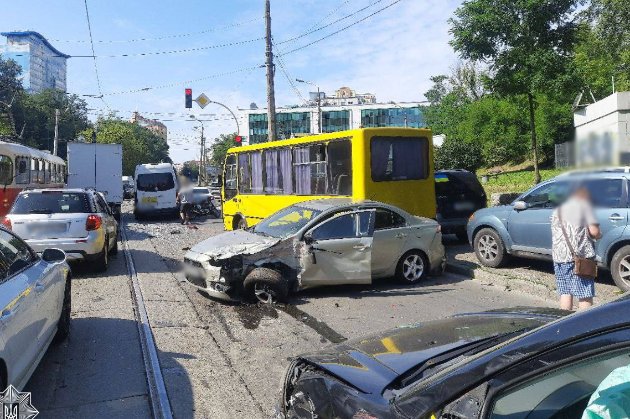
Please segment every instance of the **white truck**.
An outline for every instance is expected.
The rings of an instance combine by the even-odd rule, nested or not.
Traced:
[[[69,142],[67,155],[68,165],[68,177],[67,184],[69,188],[80,188],[93,189],[104,194],[106,200],[112,209],[115,217],[119,221],[123,195],[122,166],[122,144],[83,143],[77,142]]]

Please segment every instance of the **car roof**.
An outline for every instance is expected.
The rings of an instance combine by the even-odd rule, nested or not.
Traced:
[[[79,188],[36,188],[34,189],[26,189],[20,192],[21,194],[28,193],[32,193],[53,192],[77,193],[85,193],[92,192],[92,190],[85,189]]]
[[[392,205],[377,201],[371,200],[364,200],[354,201],[349,198],[330,198],[326,199],[319,199],[300,202],[294,205],[314,210],[325,211],[343,207],[354,207],[358,208],[366,206],[378,206],[395,209],[401,212],[405,211]]]
[[[619,167],[593,168],[583,169],[578,169],[565,172],[558,175],[558,177],[577,176],[595,176],[600,175],[621,174],[625,174],[630,173],[630,166],[621,166]]]

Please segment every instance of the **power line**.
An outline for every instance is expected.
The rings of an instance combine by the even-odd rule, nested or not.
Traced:
[[[112,92],[104,93],[103,96],[109,96],[127,94],[131,93],[146,92],[146,91],[180,86],[194,83],[202,81],[231,75],[243,72],[255,70],[255,69],[264,67],[264,65],[258,65],[256,66],[242,68],[222,73],[218,73],[195,79],[188,80],[184,81],[173,82],[165,84],[132,89]]]
[[[359,14],[364,11],[379,3],[383,2],[385,0],[376,0],[368,5],[349,14],[335,20],[323,26],[317,27],[306,32],[296,36],[283,41],[278,42],[277,44],[280,45],[287,43],[293,42],[309,35],[320,31]]]
[[[281,71],[287,80],[294,92],[302,102],[306,103],[307,102],[295,84],[295,83],[289,73],[281,56],[277,56],[278,64],[280,65]],[[272,41],[273,47],[276,48],[276,44]]]
[[[384,7],[374,12],[355,22],[325,36],[309,43],[285,52],[281,53],[277,55],[283,56],[288,55],[301,50],[309,47],[315,44],[332,37],[344,31],[349,29],[354,26],[392,7],[403,0],[396,0]],[[383,1],[379,0],[377,1]]]
[[[227,29],[243,26],[247,24],[261,20],[261,16],[247,21],[236,22],[232,24],[207,28],[207,29],[201,31],[167,35],[156,37],[139,38],[123,40],[98,40],[95,42],[108,44],[115,43],[130,43],[148,41],[157,41],[169,39],[181,38],[205,34]],[[89,41],[83,40],[74,40],[52,39],[50,40],[56,42],[79,43],[84,43]]]
[[[101,83],[98,69],[97,60],[95,54],[93,38],[92,33],[91,24],[88,7],[87,0],[84,0],[87,24],[88,28],[90,43],[91,48],[93,57],[94,67],[97,83],[98,91],[101,99],[108,109],[110,107],[108,105],[103,98]]]

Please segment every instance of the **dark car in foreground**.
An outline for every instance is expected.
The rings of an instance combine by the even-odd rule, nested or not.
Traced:
[[[627,314],[630,309],[630,296],[625,296],[613,302],[571,315],[560,310],[522,308],[461,315],[452,318],[402,327],[372,336],[346,342],[314,354],[299,356],[291,362],[286,376],[278,416],[289,418],[430,418],[580,418],[591,397],[602,381],[615,370],[630,365],[630,321]]]
[[[487,199],[485,191],[474,173],[461,169],[456,169],[452,170],[438,170],[434,174],[437,206],[436,219],[441,226],[442,234],[456,234],[460,240],[467,240],[466,226],[470,217],[476,210],[487,207]]]

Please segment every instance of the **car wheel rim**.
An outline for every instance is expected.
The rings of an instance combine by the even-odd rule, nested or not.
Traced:
[[[424,262],[422,259],[422,257],[416,254],[413,254],[406,257],[403,263],[403,275],[406,280],[410,282],[414,282],[420,279],[424,272]]]
[[[479,253],[485,261],[491,261],[495,259],[498,255],[499,251],[498,244],[495,238],[489,235],[485,235],[480,238],[478,245]]]
[[[630,286],[630,256],[626,256],[620,261],[618,269],[619,271],[619,275],[622,281],[628,286]]]
[[[254,286],[254,293],[258,301],[267,304],[272,304],[276,299],[276,293],[269,285],[265,284],[256,283]]]

